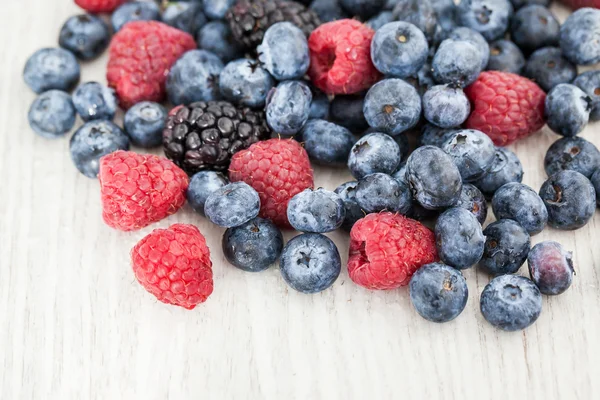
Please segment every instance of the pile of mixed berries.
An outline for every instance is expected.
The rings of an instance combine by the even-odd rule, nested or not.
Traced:
[[[469,289],[461,271],[475,265],[493,277],[480,296],[481,313],[493,326],[510,331],[523,329],[534,323],[542,311],[542,295],[559,295],[568,289],[575,273],[571,253],[555,242],[543,242],[531,247],[531,237],[549,226],[561,230],[578,230],[593,218],[600,189],[600,152],[593,144],[578,136],[590,121],[600,120],[600,71],[577,72],[577,66],[600,63],[600,9],[580,7],[561,25],[548,7],[551,0],[201,0],[170,2],[110,0],[75,0],[87,13],[68,18],[59,34],[59,47],[39,50],[30,57],[24,68],[25,83],[39,95],[30,108],[29,121],[36,134],[53,139],[72,130],[78,114],[85,123],[71,136],[70,153],[76,167],[83,175],[99,179],[104,222],[121,231],[139,230],[176,212],[186,203],[225,231],[222,241],[223,254],[234,267],[251,272],[263,271],[278,261],[284,282],[302,293],[317,293],[332,286],[343,266],[336,244],[323,234],[340,229],[350,232],[348,272],[353,282],[370,290],[389,290],[409,285],[411,303],[419,314],[430,321],[448,322],[464,310]],[[194,225],[176,224],[167,229],[156,229],[132,249],[133,270],[139,282],[162,302],[193,309],[213,292],[212,262],[204,237]],[[538,192],[522,183],[524,170],[517,156],[504,146],[537,132],[545,125],[562,137],[547,150],[544,166],[549,178]],[[347,166],[355,180],[334,188],[315,188],[311,163],[332,167]],[[80,61],[92,60],[108,48],[107,85],[95,82],[80,83]],[[165,157],[128,151],[131,144],[139,149],[163,146]],[[303,233],[285,243],[280,229],[292,228]],[[600,5],[600,1],[563,0],[573,7]],[[125,111],[123,128],[112,122],[119,106]],[[490,202],[496,221],[484,227]],[[527,260],[530,278],[515,275]]]

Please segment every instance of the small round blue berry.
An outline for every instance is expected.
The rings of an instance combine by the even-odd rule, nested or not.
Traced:
[[[586,71],[579,75],[572,83],[577,86],[589,96],[592,101],[591,105],[590,118],[591,121],[596,121],[600,120],[600,71],[597,70],[593,71]]]
[[[260,209],[260,201],[258,193],[250,186],[243,182],[234,182],[220,188],[209,195],[204,205],[204,212],[207,218],[216,225],[228,228],[239,226],[257,217]]]
[[[341,259],[338,250],[333,241],[321,234],[313,233],[306,233],[295,237],[287,243],[282,252],[280,259],[280,270],[283,278],[287,284],[297,291],[308,294],[318,293],[330,287],[337,279],[341,271]]]
[[[460,172],[453,160],[449,155],[439,148],[432,146],[424,146],[417,149],[409,156],[406,169],[406,177],[414,198],[420,205],[429,210],[437,210],[447,208],[453,206],[459,201],[462,187],[462,182]]]
[[[483,177],[472,182],[477,188],[481,190],[485,196],[492,197],[497,190],[504,185],[511,182],[521,183],[524,175],[523,167],[520,161],[514,152],[503,147],[496,147],[494,159],[489,169]]]
[[[461,272],[447,265],[440,263],[432,263],[424,266],[418,269],[411,279],[409,285],[411,303],[417,312],[424,318],[430,321],[438,323],[448,322],[459,316],[465,308],[468,298],[468,288],[467,283]]]
[[[438,23],[438,15],[433,6],[433,2],[428,0],[396,0],[393,10],[393,16],[394,20],[403,21],[413,24],[424,33],[429,42],[434,43],[437,41],[441,33],[441,28]]]
[[[579,229],[586,225],[594,215],[596,208],[596,193],[594,187],[588,178],[578,172],[569,170],[565,170],[557,173],[549,178],[541,187],[539,194],[545,205],[548,212],[548,224],[554,228],[562,230],[574,230]]]
[[[307,72],[310,62],[308,43],[307,38],[300,28],[289,22],[281,22],[273,25],[265,32],[262,44],[257,47],[257,51],[259,55],[259,59],[263,64],[264,68],[277,80],[301,79]]]
[[[100,158],[117,150],[128,150],[130,145],[127,135],[116,125],[110,121],[106,120],[94,120],[86,123],[77,130],[71,138],[70,143],[70,149],[71,157],[77,169],[84,175],[90,178],[96,178],[99,171],[99,162]]]
[[[463,0],[456,6],[456,17],[459,24],[463,26],[468,27],[480,33],[489,41],[495,40],[504,35],[508,28],[511,17],[513,13],[513,8],[509,0]]]
[[[385,4],[386,0],[338,0],[339,3],[346,12],[350,15],[359,17],[363,20],[365,20],[380,12]]]
[[[552,12],[544,6],[533,4],[522,8],[517,11],[513,17],[510,29],[511,39],[526,53],[530,53],[540,48],[550,46],[557,46],[559,42],[560,24]]]
[[[202,215],[205,215],[204,209],[206,201],[211,194],[229,184],[228,179],[221,173],[213,171],[200,171],[192,176],[186,193],[186,197],[189,204],[196,212]]]
[[[349,18],[349,17],[338,2],[339,1],[323,0],[313,0],[310,4],[310,9],[316,13],[320,20],[324,23],[342,19]]]
[[[84,121],[98,120],[102,119],[109,120],[113,120],[117,110],[117,99],[114,90],[103,85],[97,82],[88,82],[79,86],[73,93],[73,103],[78,113]]]
[[[441,128],[429,123],[425,123],[421,130],[421,134],[418,139],[420,146],[433,146],[441,148],[451,133],[455,133],[456,129]]]
[[[108,27],[104,21],[98,17],[88,14],[84,14],[70,17],[65,23],[61,29],[59,37],[59,45],[63,48],[70,51],[78,58],[82,60],[90,60],[99,56],[107,47],[110,41],[110,32]]]
[[[442,149],[451,156],[460,171],[463,181],[470,182],[478,179],[484,176],[491,167],[494,161],[496,150],[492,140],[485,134],[479,131],[470,129],[464,129],[455,132],[447,137],[446,142],[442,145]]]
[[[574,136],[583,131],[589,121],[592,102],[591,98],[584,92],[576,86],[571,84],[559,84],[552,89],[548,94],[545,101],[545,114],[547,121],[548,127],[558,134],[568,137]]]
[[[346,231],[349,232],[358,220],[364,218],[366,214],[364,210],[361,208],[356,199],[356,189],[359,182],[353,181],[342,184],[334,190],[340,197],[344,203],[345,211],[345,218],[341,228]]]
[[[162,133],[165,127],[167,116],[167,111],[161,104],[152,102],[141,102],[136,104],[127,111],[124,117],[124,128],[132,143],[136,146],[144,148],[151,148],[159,146],[162,142]]]
[[[480,53],[475,45],[471,41],[447,39],[440,44],[432,62],[433,76],[436,82],[443,84],[452,84],[466,87],[475,81],[478,77],[482,70],[481,66],[482,64]]]
[[[484,37],[478,32],[472,29],[465,27],[457,27],[451,31],[448,35],[447,39],[452,39],[458,41],[467,41],[474,45],[477,49],[479,53],[481,62],[481,69],[485,70],[488,64],[490,55],[490,48],[488,43]]]
[[[513,220],[507,219],[501,219],[487,226],[483,233],[486,238],[485,246],[483,255],[479,265],[486,272],[494,276],[516,273],[524,263],[529,252],[531,243],[530,236],[523,227]]]
[[[545,157],[544,164],[545,170],[548,176],[552,176],[561,171],[566,170],[571,170],[576,171],[589,178],[600,165],[600,152],[594,144],[578,136],[562,138],[553,143],[548,150]]]
[[[177,2],[168,2],[166,7],[163,12],[162,17],[163,22],[173,27],[193,35],[207,22],[206,17],[202,11],[202,5],[196,1],[179,1]]]
[[[456,204],[456,207],[462,208],[472,213],[477,219],[479,223],[483,225],[487,218],[488,210],[486,199],[480,190],[472,184],[467,183],[463,183],[460,199]]]
[[[196,40],[199,48],[213,53],[220,57],[222,61],[226,63],[232,60],[243,57],[243,52],[241,47],[235,40],[233,36],[229,25],[221,21],[211,21],[198,30],[196,37]]]
[[[432,87],[426,91],[423,97],[423,109],[425,118],[431,123],[442,128],[452,128],[460,126],[468,118],[471,109],[469,101],[462,89],[449,85],[440,85]]]
[[[345,210],[343,201],[336,193],[320,188],[315,190],[307,189],[295,195],[289,202],[287,210],[287,217],[292,227],[297,230],[303,232],[322,233],[331,232],[341,227],[345,217]]]
[[[397,135],[416,126],[420,119],[422,108],[421,99],[415,88],[408,83],[400,79],[385,79],[375,84],[368,92],[364,101],[364,115],[369,125],[374,128],[392,135]]]
[[[279,84],[276,88],[272,89],[267,99],[266,112],[266,117],[268,125],[277,133],[288,136],[293,135],[299,132],[307,121],[310,113],[310,107],[312,100],[312,93],[307,84],[301,81],[286,81]]]
[[[218,56],[205,50],[193,50],[188,52],[175,62],[168,75],[166,82],[166,89],[169,100],[173,105],[190,104],[197,101],[207,101],[218,100],[220,96],[218,83],[220,74],[224,67],[222,62]]]
[[[204,14],[210,19],[223,19],[228,9],[235,4],[236,0],[202,0]]]
[[[597,169],[593,174],[591,178],[591,181],[595,189],[596,193],[597,204],[600,205],[600,169]]]
[[[225,232],[222,239],[222,245],[223,253],[229,263],[238,268],[244,271],[251,272],[259,272],[268,269],[279,257],[283,248],[283,237],[281,231],[270,221],[258,217],[238,227],[228,228]]]
[[[484,289],[480,298],[480,309],[485,319],[491,324],[497,328],[507,331],[516,331],[525,329],[533,324],[540,316],[542,309],[542,297],[539,289],[532,281],[524,277],[516,275],[502,275],[493,279]]]
[[[330,102],[328,96],[319,90],[314,88],[313,89],[313,99],[310,110],[309,119],[318,119],[327,120],[329,117],[330,106]]]
[[[393,14],[391,11],[383,11],[373,17],[366,22],[366,25],[375,31],[379,30],[380,28],[389,23],[394,21]]]
[[[517,10],[528,5],[532,5],[533,4],[548,7],[552,4],[552,0],[511,0],[513,7]]]
[[[385,75],[401,78],[407,78],[416,75],[426,62],[429,49],[427,41],[422,31],[412,24],[400,21],[386,24],[376,32],[371,45],[371,58],[376,68]]]
[[[557,85],[563,83],[569,83],[573,81],[577,75],[577,70],[576,66],[563,57],[560,49],[556,47],[546,47],[537,50],[530,56],[523,71],[524,75],[537,83],[543,90],[547,92]]]
[[[525,57],[519,48],[512,42],[508,40],[501,39],[494,42],[490,43],[490,58],[487,66],[487,70],[499,71],[512,73],[520,75],[526,63]]]
[[[42,94],[35,99],[30,108],[28,114],[28,120],[31,127],[38,135],[47,138],[56,138],[65,134],[71,130],[75,124],[76,116],[75,110],[70,95],[64,92],[56,90],[50,90]]]
[[[268,94],[275,82],[271,76],[258,62],[245,59],[240,59],[228,63],[222,71],[219,80],[220,91],[223,97],[232,102],[242,105],[255,108],[259,108],[264,106]]]
[[[532,248],[527,258],[529,271],[531,279],[537,286],[542,294],[549,295],[559,295],[565,292],[571,286],[575,272],[573,264],[573,257],[572,253],[565,250],[561,244],[552,241],[540,242]]]
[[[153,20],[158,21],[161,19],[159,7],[154,1],[133,1],[125,3],[117,8],[113,13],[111,17],[111,23],[114,32],[118,32],[123,26],[129,22],[136,21],[149,21]]]
[[[387,174],[391,174],[395,172],[401,161],[401,155],[399,146],[392,137],[383,133],[371,133],[359,139],[351,149],[348,160],[348,167],[355,178],[360,179],[370,174],[379,172]]]
[[[69,92],[78,84],[80,77],[80,67],[74,55],[70,52],[63,49],[55,48],[45,48],[37,51],[28,59],[25,65],[23,75],[26,84],[35,92],[40,94],[46,91],[55,89]]]
[[[483,234],[481,225],[475,216],[469,211],[465,209],[457,207],[453,207],[441,214],[436,223],[435,230],[437,248],[440,259],[445,263],[459,269],[467,269],[478,263],[481,259],[484,251],[485,239]]]
[[[519,183],[507,183],[497,190],[492,199],[492,209],[497,219],[511,219],[517,222],[532,236],[541,232],[545,227],[548,221],[548,212],[543,201],[535,191],[526,185]]]
[[[358,181],[355,194],[356,201],[360,207],[368,213],[373,213],[386,210],[392,212],[396,212],[405,215],[411,210],[412,204],[412,196],[408,185],[404,182],[395,179],[389,175],[381,173],[375,173],[366,176]]]
[[[301,140],[311,160],[318,164],[335,166],[347,164],[349,155],[355,142],[355,138],[350,131],[343,127],[321,119],[310,119],[304,126],[301,132]]]
[[[591,65],[600,62],[600,43],[597,39],[600,34],[600,10],[592,8],[582,8],[572,13],[561,26],[559,41],[564,56],[576,65]]]
[[[330,115],[331,121],[348,129],[353,133],[362,134],[369,126],[366,120],[363,112],[364,104],[364,96],[360,95],[335,96],[335,97],[330,104]]]

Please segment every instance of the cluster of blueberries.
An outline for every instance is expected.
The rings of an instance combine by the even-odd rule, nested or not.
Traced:
[[[159,20],[195,35],[200,49],[186,53],[171,69],[166,85],[169,100],[173,105],[224,98],[236,104],[265,110],[268,124],[276,133],[301,141],[314,164],[348,167],[355,179],[332,191],[321,189],[302,191],[291,200],[286,214],[293,228],[305,233],[283,245],[282,235],[272,222],[258,217],[260,202],[256,191],[244,183],[229,183],[220,172],[202,171],[192,177],[187,195],[190,205],[217,225],[227,228],[223,238],[223,253],[232,264],[247,271],[263,271],[280,258],[281,273],[288,284],[304,293],[317,293],[332,285],[342,269],[339,253],[333,242],[321,234],[341,228],[348,230],[365,214],[388,210],[419,220],[435,221],[435,236],[441,263],[426,265],[415,274],[410,284],[411,301],[421,316],[438,323],[452,320],[463,311],[469,291],[460,270],[477,265],[495,277],[481,295],[481,311],[490,323],[505,330],[523,329],[536,321],[542,309],[541,294],[558,295],[570,286],[574,272],[570,253],[554,242],[543,242],[531,248],[530,238],[548,225],[563,230],[581,229],[593,216],[600,187],[600,151],[591,143],[577,136],[589,121],[600,119],[600,70],[577,75],[576,66],[600,62],[599,46],[590,44],[589,33],[600,30],[600,10],[584,9],[575,12],[562,27],[547,7],[549,1],[503,0],[420,0],[313,0],[309,5],[325,21],[356,16],[376,30],[371,49],[373,65],[387,77],[364,93],[330,98],[303,80],[311,60],[306,36],[290,22],[276,23],[266,31],[255,60],[248,60],[231,37],[230,28],[222,19],[232,0],[172,3],[161,13],[154,2],[135,1],[124,4],[111,16],[112,30],[117,31],[129,20]],[[111,30],[101,18],[87,14],[70,18],[61,29],[59,48],[39,50],[26,62],[24,80],[39,96],[32,105],[28,117],[34,132],[46,137],[62,136],[74,127],[76,112],[86,123],[71,137],[71,154],[77,168],[88,177],[96,177],[99,157],[130,145],[153,147],[159,145],[167,111],[160,103],[138,103],[125,114],[124,130],[113,123],[117,104],[113,90],[93,81],[79,86],[79,60],[91,60],[107,48]],[[489,137],[478,131],[459,128],[470,114],[470,104],[462,89],[473,82],[485,68],[520,73],[536,81],[547,93],[546,112],[549,128],[564,137],[549,147],[544,164],[549,177],[538,193],[522,183],[523,167],[514,152],[494,145]],[[497,221],[483,229],[489,198]],[[410,154],[409,135],[419,127],[418,148]],[[527,259],[532,280],[514,275]]]

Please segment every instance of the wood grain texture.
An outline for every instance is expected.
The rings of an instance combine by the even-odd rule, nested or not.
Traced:
[[[79,10],[68,0],[4,1],[0,15],[0,285],[0,399],[365,399],[417,398],[438,399],[590,399],[599,397],[600,318],[599,303],[600,216],[579,232],[563,233],[549,229],[534,238],[534,243],[552,238],[575,252],[577,275],[572,288],[563,296],[544,299],[543,312],[537,323],[523,333],[503,333],[486,324],[479,311],[479,295],[490,278],[472,269],[465,272],[471,293],[467,307],[458,320],[441,326],[424,321],[411,307],[406,289],[371,293],[352,284],[345,270],[333,288],[315,296],[305,296],[288,289],[275,268],[257,275],[243,273],[226,264],[219,246],[222,231],[187,209],[152,227],[130,234],[114,231],[102,224],[98,183],[77,173],[68,155],[68,138],[53,141],[34,136],[27,124],[26,113],[34,96],[20,78],[26,57],[41,46],[55,46],[61,23]],[[195,223],[205,234],[213,254],[216,290],[209,301],[192,312],[158,303],[135,282],[129,263],[129,250],[153,228],[167,226],[175,222]],[[545,151],[558,137],[547,130],[513,146],[525,166],[525,182],[537,190],[545,179],[542,164]],[[319,169],[316,184],[331,189],[350,178],[345,171]],[[106,57],[83,66],[83,80],[104,80]],[[600,125],[591,125],[582,136],[600,146]],[[346,261],[348,236],[336,233],[332,235]],[[555,6],[563,20],[567,10]]]

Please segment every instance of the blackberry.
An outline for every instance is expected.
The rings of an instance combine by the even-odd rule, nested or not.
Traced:
[[[238,42],[248,48],[256,48],[263,40],[264,34],[269,27],[276,23],[285,21],[290,22],[300,28],[307,37],[308,37],[313,30],[321,24],[318,15],[312,10],[307,8],[303,5],[294,1],[272,0],[239,0],[234,6],[229,9],[226,15],[226,19],[229,23],[234,37]]]
[[[163,135],[163,143],[166,156],[191,175],[202,170],[208,170],[223,171],[228,169],[231,158],[237,152],[247,148],[252,144],[270,137],[271,131],[266,122],[264,112],[256,111],[246,108],[237,108],[229,102],[221,101],[211,101],[207,102],[196,102],[180,108],[172,115],[168,117]]]

